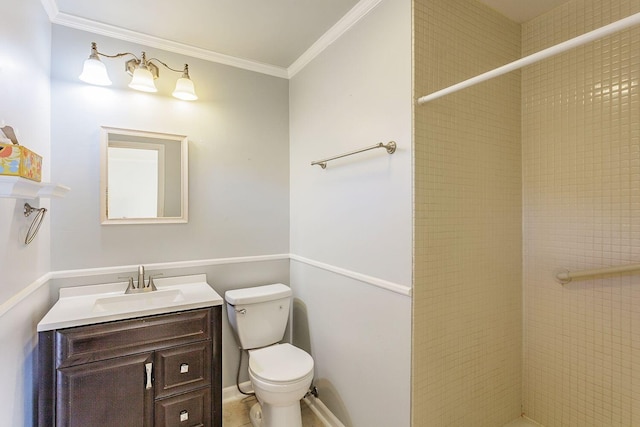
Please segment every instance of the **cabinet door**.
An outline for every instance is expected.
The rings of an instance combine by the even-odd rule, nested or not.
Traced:
[[[58,390],[56,410],[57,416],[56,427],[151,427],[153,423],[153,390],[150,373],[146,372],[153,367],[153,353],[144,353],[59,369],[57,375]]]

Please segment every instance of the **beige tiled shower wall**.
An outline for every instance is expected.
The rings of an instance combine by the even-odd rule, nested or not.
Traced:
[[[564,287],[554,281],[554,273],[564,268],[573,271],[640,262],[640,28],[635,27],[522,70],[522,104],[524,227],[524,344],[523,407],[527,415],[547,427],[562,426],[640,426],[640,273],[573,281]],[[527,55],[640,11],[640,0],[581,0],[571,2],[522,26],[523,55]]]
[[[501,426],[520,415],[521,403],[522,297],[521,168],[520,122],[520,76],[517,72],[415,108],[415,252],[414,256],[412,425],[416,427],[467,426]],[[520,56],[520,26],[473,0],[414,0],[414,77],[416,98],[516,59]]]

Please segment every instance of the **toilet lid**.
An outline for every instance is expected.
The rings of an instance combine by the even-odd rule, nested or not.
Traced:
[[[306,352],[290,344],[286,343],[250,351],[249,367],[253,374],[267,381],[276,382],[289,382],[297,380],[307,375],[313,370],[314,364],[313,358]]]

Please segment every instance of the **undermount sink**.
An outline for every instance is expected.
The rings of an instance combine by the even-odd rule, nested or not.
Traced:
[[[154,279],[157,290],[146,292],[124,294],[128,284],[125,282],[64,288],[60,288],[60,297],[52,308],[38,324],[38,331],[58,329],[159,314],[190,310],[206,307],[222,305],[223,299],[209,285],[204,274],[161,278]]]
[[[94,313],[98,312],[131,311],[143,309],[147,309],[157,307],[162,307],[183,301],[185,299],[181,290],[174,289],[168,290],[160,290],[134,294],[129,294],[105,297],[96,299],[92,309]]]

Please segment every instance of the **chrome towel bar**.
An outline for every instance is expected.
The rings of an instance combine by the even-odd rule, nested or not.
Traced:
[[[586,270],[575,272],[564,271],[556,274],[556,280],[563,285],[570,283],[573,279],[610,274],[630,272],[640,270],[640,264],[629,264],[631,265],[626,265],[594,269]]]
[[[394,141],[390,141],[386,145],[381,142],[372,146],[346,153],[342,154],[332,157],[312,162],[311,161],[311,165],[318,165],[325,170],[327,162],[344,157],[379,148],[385,148],[388,154],[393,154],[396,150],[396,144]]]

